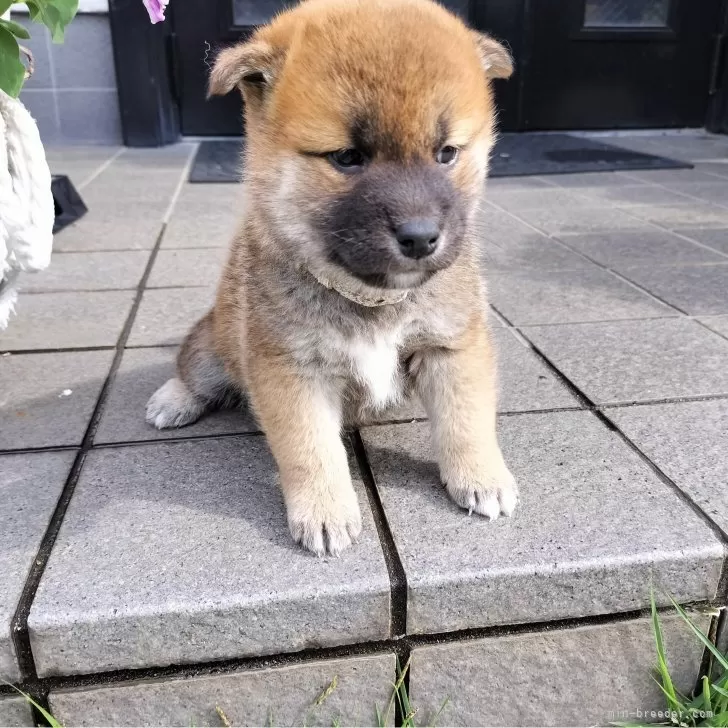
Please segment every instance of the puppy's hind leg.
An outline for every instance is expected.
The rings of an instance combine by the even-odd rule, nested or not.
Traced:
[[[168,380],[149,400],[146,407],[146,421],[159,429],[182,427],[198,420],[208,410],[229,404],[236,398],[236,389],[220,358],[215,351],[212,327],[212,311],[195,324],[184,340],[177,357],[177,377]]]

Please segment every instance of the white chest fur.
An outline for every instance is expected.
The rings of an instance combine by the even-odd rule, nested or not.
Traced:
[[[347,352],[354,378],[366,391],[369,406],[375,409],[381,409],[398,401],[402,393],[401,374],[399,370],[398,336],[381,334],[371,340],[357,339],[349,342]]]

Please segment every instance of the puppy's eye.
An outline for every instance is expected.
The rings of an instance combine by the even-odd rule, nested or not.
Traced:
[[[367,161],[363,153],[353,148],[330,152],[327,157],[331,164],[340,171],[347,173],[358,171]]]
[[[437,152],[435,156],[436,160],[439,164],[448,165],[454,164],[458,157],[459,153],[459,149],[453,146],[445,146]]]

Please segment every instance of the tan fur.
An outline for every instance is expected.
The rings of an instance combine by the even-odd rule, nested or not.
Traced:
[[[184,386],[172,385],[172,399],[159,392],[149,403],[149,421],[182,424],[236,392],[246,392],[278,465],[293,538],[317,553],[338,553],[360,534],[361,520],[340,432],[346,416],[356,420],[413,387],[429,411],[443,480],[451,496],[460,506],[493,518],[513,511],[518,495],[496,440],[494,358],[489,344],[474,218],[484,181],[495,130],[491,79],[511,74],[509,54],[493,40],[468,29],[459,19],[429,0],[307,0],[258,31],[250,42],[221,52],[211,77],[210,93],[224,93],[239,85],[245,97],[247,140],[245,159],[246,214],[231,248],[213,311],[191,332],[180,353],[178,374]],[[350,145],[347,109],[354,102],[368,111],[394,149],[384,144],[372,163],[387,162],[394,154],[403,167],[428,160],[442,114],[450,120],[448,144],[463,148],[450,178],[468,210],[464,248],[453,264],[411,289],[403,302],[366,309],[319,284],[318,273],[335,275],[344,289],[377,294],[344,270],[332,271],[312,224],[314,216],[353,184],[320,155]],[[184,414],[179,416],[181,391],[191,393]],[[410,278],[399,276],[407,290]]]

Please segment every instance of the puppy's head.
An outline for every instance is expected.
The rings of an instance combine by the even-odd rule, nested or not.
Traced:
[[[239,86],[245,99],[247,133],[246,178],[254,204],[265,211],[275,227],[277,244],[286,247],[285,253],[308,264],[333,266],[370,286],[404,288],[415,286],[454,261],[462,246],[486,173],[488,155],[493,142],[494,112],[490,79],[509,76],[513,67],[507,51],[494,40],[467,28],[460,20],[430,0],[306,0],[261,29],[249,41],[221,52],[210,79],[210,94],[224,94]]]

